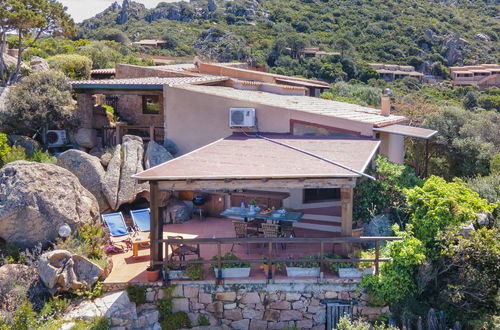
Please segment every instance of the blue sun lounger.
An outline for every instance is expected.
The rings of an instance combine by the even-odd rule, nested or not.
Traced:
[[[102,214],[101,216],[105,224],[108,228],[111,236],[113,245],[119,242],[124,242],[127,244],[127,248],[130,248],[132,245],[132,241],[131,232],[128,227],[127,227],[121,212]]]
[[[150,232],[150,208],[145,208],[147,209],[131,210],[131,217],[132,217],[135,229],[140,232]]]

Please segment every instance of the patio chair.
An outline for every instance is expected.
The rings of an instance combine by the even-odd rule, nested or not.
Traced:
[[[232,221],[235,230],[236,238],[259,237],[258,236],[258,232],[257,230],[248,228],[248,223],[239,221]],[[249,249],[248,244],[246,244],[247,250],[247,254],[249,254]],[[233,251],[234,247],[235,244],[233,244],[231,249],[231,253]]]
[[[199,259],[200,257],[200,246],[198,243],[196,247],[195,247],[179,243],[180,244],[174,244],[170,243],[171,251],[170,261],[171,259],[172,261],[174,257],[178,257],[180,261],[185,261],[185,257],[188,255],[197,255]],[[167,236],[167,239],[183,239],[183,237],[181,236]]]
[[[279,226],[274,224],[269,224],[265,223],[261,225],[263,234],[263,237],[268,238],[275,238],[279,237]],[[274,244],[275,252],[277,252],[277,244]]]
[[[127,245],[125,251],[128,251],[132,246],[132,236],[133,230],[129,227],[127,227],[121,212],[102,214],[101,216],[106,226],[108,227],[111,238],[112,244],[123,242]]]
[[[134,228],[136,231],[149,233],[150,231],[150,210],[151,209],[147,208],[145,209],[133,210],[129,211],[131,212],[131,216],[134,224]]]

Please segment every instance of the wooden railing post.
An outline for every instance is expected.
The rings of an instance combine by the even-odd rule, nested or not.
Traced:
[[[272,243],[271,240],[268,244],[268,280],[270,280],[273,278],[272,269],[273,262],[272,261]]]
[[[219,241],[217,244],[217,263],[218,271],[216,277],[217,277],[216,281],[218,285],[221,285],[222,283],[222,264],[221,259],[222,257],[221,244]]]
[[[155,127],[154,126],[150,126],[149,129],[150,141],[154,141],[155,129]]]
[[[324,241],[321,241],[320,244],[320,270],[323,271],[324,269]]]
[[[380,241],[377,240],[375,244],[375,274],[378,275],[379,275],[379,265],[380,247]]]

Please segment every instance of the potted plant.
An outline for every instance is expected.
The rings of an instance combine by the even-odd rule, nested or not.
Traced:
[[[238,278],[249,277],[250,273],[250,263],[242,261],[242,260],[232,253],[227,253],[221,257],[221,261],[227,260],[236,261],[231,263],[221,263],[221,272],[222,278]],[[219,271],[218,266],[218,259],[216,255],[212,259],[212,268],[214,271],[217,279]]]
[[[362,272],[362,275],[371,275],[375,273],[375,269],[374,264],[373,262],[361,262],[357,264],[357,268]],[[355,254],[356,258],[363,259],[375,259],[375,253],[374,249],[370,249],[365,251],[359,250],[354,251],[354,256]]]
[[[292,277],[320,277],[320,267],[319,256],[306,256],[301,258],[304,259],[317,260],[319,261],[300,261],[296,262],[292,261],[290,262],[286,262],[286,266],[287,276]]]
[[[280,272],[283,270],[284,266],[284,264],[282,263],[275,263],[273,262],[271,266],[271,267],[272,274],[273,278],[276,272]],[[268,260],[266,256],[263,256],[262,259],[263,261],[260,267],[263,271],[266,276],[268,275],[269,271],[269,265],[267,261]]]
[[[167,263],[167,267],[166,271],[168,274],[170,280],[204,280],[205,276],[203,272],[203,264],[189,264],[186,266],[179,266],[169,261]],[[200,261],[205,260],[202,258],[197,258],[192,261]]]
[[[148,282],[154,282],[158,281],[160,273],[160,268],[156,266],[148,266],[146,270],[146,277]]]
[[[330,265],[330,269],[331,273],[337,275],[342,278],[350,278],[361,277],[359,271],[355,268],[353,263],[349,262],[331,262]],[[344,257],[337,255],[329,253],[328,253],[324,256],[329,259],[344,259]]]
[[[252,199],[249,203],[249,214],[255,214],[256,212],[256,207],[257,203],[256,200]]]

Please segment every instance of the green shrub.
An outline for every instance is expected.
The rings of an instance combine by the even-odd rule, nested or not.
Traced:
[[[46,151],[44,151],[40,149],[35,149],[31,155],[29,155],[29,160],[32,161],[42,163],[49,163],[54,164],[57,162],[57,158],[51,155]]]
[[[140,305],[146,303],[146,286],[132,284],[128,284],[126,288],[130,301],[136,303],[136,305]]]
[[[183,328],[189,328],[191,327],[191,323],[187,313],[183,312],[178,312],[168,316],[161,322],[161,326],[162,330],[177,330]]]
[[[293,262],[286,262],[286,266],[288,267],[292,267],[307,268],[320,267],[319,256],[303,256],[305,257],[301,257],[301,259],[312,260],[319,260],[316,262],[299,261]]]
[[[29,302],[25,301],[15,312],[13,318],[13,322],[9,329],[14,330],[22,330],[31,329],[35,327],[36,322],[35,315]]]
[[[203,269],[203,264],[190,264],[186,267],[185,274],[192,280],[203,280],[205,279],[205,275]],[[203,258],[197,258],[193,260],[199,261],[203,260]]]
[[[6,154],[9,153],[11,148],[8,143],[7,144],[8,139],[7,135],[3,133],[0,133],[0,166],[3,166],[4,164],[3,160]]]
[[[500,95],[484,95],[479,97],[477,101],[478,101],[479,106],[487,110],[493,110],[500,111]]]
[[[75,326],[70,329],[74,330],[107,330],[111,328],[111,324],[109,320],[105,317],[96,317],[88,321],[82,321],[76,322]]]
[[[231,263],[222,263],[221,266],[222,269],[229,268],[243,268],[250,267],[250,263],[242,261],[241,262]],[[242,260],[232,253],[228,252],[223,256],[221,258],[222,261],[227,260],[232,260],[237,261]],[[212,262],[211,261],[212,266],[212,269],[218,267],[217,261],[218,261],[217,255],[211,258]]]
[[[198,318],[198,325],[201,326],[210,326],[210,323],[208,317],[204,314],[200,314]]]
[[[160,321],[164,320],[165,319],[172,314],[172,307],[173,305],[171,296],[166,298],[163,298],[158,301],[157,304],[160,317]]]
[[[82,80],[89,79],[90,77],[92,67],[92,63],[91,59],[85,56],[80,55],[76,54],[61,54],[48,58],[47,61],[52,69],[57,69],[63,71],[66,75],[72,79],[78,80]]]
[[[356,320],[352,321],[346,316],[342,316],[339,321],[337,325],[336,330],[372,330],[370,329],[379,330],[396,330],[397,328],[390,326],[385,325],[383,322],[376,322],[375,326],[373,326],[369,323],[365,321],[360,320]]]
[[[354,266],[353,263],[347,262],[331,262],[330,264],[329,262],[330,270],[332,273],[333,274],[337,274],[338,276],[339,268],[349,268]],[[325,253],[325,257],[329,259],[344,259],[343,257],[335,254],[329,253]]]
[[[2,160],[3,164],[7,164],[18,160],[26,160],[27,158],[26,153],[24,148],[18,145],[14,145],[9,150],[5,152],[3,157]]]

